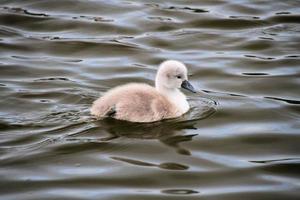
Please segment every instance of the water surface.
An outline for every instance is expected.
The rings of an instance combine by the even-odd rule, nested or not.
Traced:
[[[0,198],[5,200],[62,199],[144,199],[220,199],[224,200],[245,199],[300,199],[300,181],[300,137],[299,131],[300,106],[299,80],[300,70],[300,1],[245,1],[216,0],[194,1],[127,1],[31,0],[1,0],[0,6]],[[134,124],[112,120],[97,121],[90,119],[89,110],[92,102],[111,87],[130,82],[144,82],[152,84],[159,63],[167,59],[178,59],[189,67],[190,79],[199,94],[186,93],[193,107],[191,112],[179,119],[148,124]],[[198,106],[205,104],[204,98],[210,102],[218,102],[207,107]]]

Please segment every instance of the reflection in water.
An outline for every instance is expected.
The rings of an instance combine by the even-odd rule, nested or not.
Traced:
[[[175,163],[168,163],[154,164],[146,162],[136,160],[125,158],[115,157],[111,157],[112,159],[122,161],[131,164],[139,166],[154,167],[158,167],[162,169],[173,170],[186,170],[190,167],[181,164]]]
[[[189,135],[185,135],[183,130],[192,129],[196,129],[194,126],[197,120],[203,119],[208,117],[213,114],[216,110],[216,102],[198,97],[189,100],[191,107],[190,111],[186,114],[180,117],[175,119],[171,119],[162,121],[150,123],[135,123],[117,120],[112,118],[108,118],[94,122],[98,128],[95,130],[104,128],[110,135],[104,138],[99,139],[102,141],[110,141],[117,138],[122,137],[138,139],[154,139],[158,140],[164,144],[174,148],[179,154],[188,155],[192,154],[186,149],[182,148],[179,144],[182,142],[190,141],[196,134]]]

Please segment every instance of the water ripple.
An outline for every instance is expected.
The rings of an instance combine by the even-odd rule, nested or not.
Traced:
[[[127,1],[31,0],[16,1],[2,0],[0,6],[0,186],[0,198],[17,200],[46,199],[169,199],[276,199],[299,199],[299,98],[299,68],[300,64],[299,43],[300,22],[299,1],[263,1],[232,0],[143,2],[134,0]],[[93,101],[112,87],[130,82],[143,82],[153,85],[158,64],[167,59],[175,59],[183,61],[189,69],[189,79],[199,93],[195,94],[186,93],[191,107],[190,111],[179,118],[146,124],[124,122],[112,119],[96,120],[90,116],[89,109]]]

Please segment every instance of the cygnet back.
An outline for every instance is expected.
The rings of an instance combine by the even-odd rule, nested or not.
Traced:
[[[178,111],[176,107],[163,95],[159,94],[155,88],[149,85],[145,84],[134,83],[130,83],[122,86],[117,87],[109,91],[102,97],[95,101],[91,109],[91,114],[92,114],[99,118],[108,117],[112,117],[117,119],[135,122],[149,122],[158,121],[163,119],[172,118],[178,115]],[[109,115],[110,113],[114,113],[110,116]]]

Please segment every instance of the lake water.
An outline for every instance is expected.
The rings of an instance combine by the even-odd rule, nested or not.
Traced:
[[[300,47],[300,1],[292,0],[267,0],[253,1],[249,0],[161,1],[116,0],[108,1],[60,0],[0,0],[0,200],[93,199],[116,200],[134,199],[143,200],[165,199],[170,200],[195,199],[216,200],[300,199]],[[89,108],[94,100],[112,87],[129,82],[144,82],[152,84],[159,63],[167,59],[175,59],[184,62],[189,68],[190,80],[200,94],[186,93],[193,107],[192,111],[179,119],[149,124],[135,124],[112,120],[94,121],[89,114]]]

